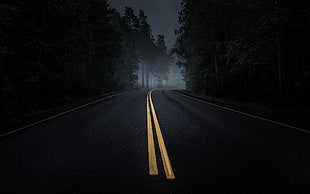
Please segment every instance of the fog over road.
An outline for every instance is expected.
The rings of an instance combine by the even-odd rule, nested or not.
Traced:
[[[0,183],[1,193],[310,193],[309,181],[310,177],[310,135],[302,132],[227,110],[185,97],[173,91],[167,90],[156,90],[152,92],[152,100],[167,151],[175,177],[167,179],[154,122],[154,115],[152,115],[153,138],[158,171],[158,175],[149,175],[147,108],[147,88],[128,91],[94,104],[0,139],[0,173],[1,179]]]

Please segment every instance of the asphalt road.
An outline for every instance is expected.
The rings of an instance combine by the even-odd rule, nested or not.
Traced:
[[[240,193],[310,193],[310,135],[302,132],[247,116],[184,97],[172,91],[164,90],[157,90],[152,93],[152,98],[161,130],[174,173],[176,179],[166,179],[157,139],[154,131],[155,150],[158,169],[158,175],[149,175],[146,103],[147,89],[140,89],[126,92],[103,101],[86,107],[0,139],[0,193]]]

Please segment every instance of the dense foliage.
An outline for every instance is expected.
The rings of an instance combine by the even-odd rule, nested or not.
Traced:
[[[67,104],[111,91],[135,87],[137,83],[137,73],[140,61],[148,61],[147,65],[151,63],[152,51],[158,49],[151,34],[151,27],[147,22],[143,11],[140,11],[139,17],[135,16],[131,8],[126,8],[125,16],[121,16],[116,10],[110,9],[106,0],[35,0],[31,1],[21,0],[4,0],[0,5],[0,82],[1,118],[3,122],[11,118],[21,116],[30,112],[58,107],[62,107]],[[163,37],[159,40],[163,42]]]
[[[179,16],[180,28],[177,32],[178,38],[175,51],[181,58],[179,65],[182,66],[187,88],[205,92],[209,95],[229,98],[270,102],[280,102],[287,105],[309,102],[310,96],[310,2],[305,0],[292,1],[282,0],[261,0],[257,1],[235,0],[182,0],[182,9]]]

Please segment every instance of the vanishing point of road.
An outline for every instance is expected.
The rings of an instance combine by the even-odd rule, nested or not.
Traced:
[[[121,93],[98,102],[1,138],[0,143],[0,193],[146,193],[265,193],[310,193],[310,135],[304,132],[236,112],[189,98],[170,90],[157,90],[137,89]]]

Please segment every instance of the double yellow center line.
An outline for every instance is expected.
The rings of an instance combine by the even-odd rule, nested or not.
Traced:
[[[164,168],[167,180],[168,179],[175,179],[175,177],[170,160],[168,154],[164,141],[156,114],[152,100],[152,94],[153,90],[152,90],[148,92],[147,97],[147,118],[148,138],[148,149],[149,169],[149,174],[152,175],[158,175],[158,170],[157,166],[155,150],[153,133],[152,126],[152,118],[153,116],[153,120],[157,137],[158,142],[161,155]],[[151,114],[152,112],[152,116],[151,118]]]

